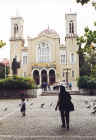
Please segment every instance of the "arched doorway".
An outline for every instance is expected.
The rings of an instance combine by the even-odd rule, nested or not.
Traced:
[[[42,70],[41,73],[41,82],[42,84],[46,83],[47,85],[47,71],[46,70]]]
[[[55,71],[54,70],[50,70],[49,73],[49,83],[51,86],[54,82],[55,84]]]
[[[39,85],[40,81],[39,72],[40,71],[36,70],[33,72],[33,77],[36,84],[37,85]]]

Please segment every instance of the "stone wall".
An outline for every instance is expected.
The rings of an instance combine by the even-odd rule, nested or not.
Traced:
[[[29,97],[32,98],[30,97],[35,98],[37,97],[37,89],[29,89],[23,90],[17,89],[13,90],[15,89],[1,89],[0,92],[0,98],[21,98],[21,94],[24,93],[24,97],[27,98]]]

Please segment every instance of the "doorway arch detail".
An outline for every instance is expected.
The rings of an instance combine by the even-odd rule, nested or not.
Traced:
[[[51,86],[54,82],[55,84],[56,79],[55,74],[55,70],[54,69],[50,69],[49,72],[49,83]]]
[[[34,70],[33,73],[33,78],[37,86],[38,85],[40,84],[40,78],[39,71],[38,70]]]

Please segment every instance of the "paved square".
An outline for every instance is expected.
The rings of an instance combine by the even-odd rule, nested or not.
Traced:
[[[20,107],[20,103],[21,103],[20,99],[12,100],[0,100],[0,138],[2,138],[2,140],[7,140],[12,139],[12,140],[16,139],[20,139],[20,140],[24,139],[28,139],[28,140],[32,139],[44,140],[42,139],[59,140],[68,139],[72,140],[79,139],[89,140],[90,139],[95,140],[96,138],[96,115],[91,113],[92,109],[87,107],[90,102],[91,106],[94,101],[95,104],[96,96],[88,96],[72,95],[72,100],[75,106],[75,111],[70,113],[70,129],[68,132],[66,129],[62,129],[61,127],[61,123],[59,111],[55,112],[55,107],[57,100],[57,96],[40,96],[37,98],[30,99],[27,101],[26,99],[26,104],[27,108],[26,115],[25,117],[21,117]],[[41,107],[42,105],[40,104],[43,104],[43,108]]]

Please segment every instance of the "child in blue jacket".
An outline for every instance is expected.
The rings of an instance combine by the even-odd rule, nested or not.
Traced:
[[[25,98],[22,98],[21,107],[21,109],[22,117],[26,115],[26,107]]]

